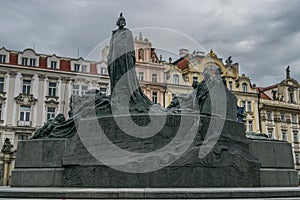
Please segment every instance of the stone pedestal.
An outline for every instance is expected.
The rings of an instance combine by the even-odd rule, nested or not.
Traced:
[[[63,174],[64,170],[63,163],[63,154],[64,154],[66,139],[49,139],[45,140],[41,139],[36,140],[29,140],[19,141],[17,154],[15,168],[12,172],[11,183],[12,186],[21,187],[27,186],[28,187],[59,187],[63,186]]]
[[[251,153],[259,159],[261,163],[260,174],[260,185],[265,187],[292,186],[298,186],[298,176],[297,172],[294,167],[294,163],[292,151],[292,147],[290,143],[284,141],[272,140],[259,140],[251,139],[250,149]]]
[[[162,188],[187,187],[191,188],[204,187],[249,187],[260,186],[259,168],[260,164],[256,158],[249,153],[249,141],[245,136],[245,130],[244,125],[234,121],[202,116],[194,131],[195,135],[191,143],[181,156],[169,165],[157,170],[143,173],[131,173],[109,167],[104,164],[88,151],[82,141],[90,139],[95,147],[101,147],[112,155],[116,155],[113,149],[109,149],[106,142],[97,140],[95,136],[101,133],[93,127],[98,121],[108,139],[115,145],[129,152],[151,152],[161,148],[173,141],[179,129],[188,135],[194,127],[196,116],[185,116],[184,120],[178,115],[168,116],[165,124],[160,132],[148,138],[138,138],[127,135],[116,124],[113,117],[106,117],[95,119],[81,120],[77,131],[81,129],[86,131],[68,139],[47,139],[20,141],[17,154],[16,167],[12,174],[12,186],[53,187],[90,187],[113,188],[133,188],[158,187]],[[213,148],[204,158],[199,159],[199,151],[206,136],[213,136],[214,126],[223,121],[224,125]],[[141,114],[132,117],[137,124],[144,125],[148,123],[149,119]],[[167,155],[178,155],[177,148],[167,150]],[[178,149],[182,148],[181,143],[187,142],[183,139],[178,138],[174,144],[178,144]],[[141,162],[137,159],[128,164],[136,167],[137,172],[141,170],[135,162]],[[162,164],[153,157],[146,158],[156,165]],[[159,124],[164,116],[156,116],[155,121]],[[120,116],[120,120],[125,122],[125,116]]]

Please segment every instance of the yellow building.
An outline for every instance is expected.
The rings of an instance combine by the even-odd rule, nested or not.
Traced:
[[[286,78],[279,83],[272,85],[268,87],[262,87],[258,88],[260,96],[259,106],[261,127],[261,132],[267,134],[271,138],[287,141],[291,143],[293,148],[295,162],[296,168],[299,174],[300,166],[300,156],[299,133],[300,129],[299,124],[300,108],[299,89],[300,87],[299,82],[294,79],[290,77],[290,66],[286,70]]]
[[[187,49],[181,49],[179,52],[180,58],[171,64],[177,67],[171,67],[175,70],[182,73],[182,79],[186,82],[191,86],[194,81],[198,81],[199,82],[203,80],[202,72],[207,65],[212,64],[216,66],[220,69],[223,78],[225,78],[228,89],[232,91],[236,95],[238,99],[238,105],[245,108],[246,119],[245,120],[246,128],[248,132],[260,132],[258,110],[258,94],[256,90],[256,86],[252,84],[250,78],[243,74],[240,77],[239,72],[239,67],[238,63],[232,63],[231,56],[226,60],[224,64],[222,59],[217,56],[212,49],[207,55],[203,52],[195,51],[193,53],[189,53]],[[170,93],[174,94],[179,94],[179,91],[185,91],[186,94],[192,90],[182,88],[175,90],[168,89],[172,86],[167,84],[167,91],[172,91],[169,93],[167,93],[166,100],[170,104]]]

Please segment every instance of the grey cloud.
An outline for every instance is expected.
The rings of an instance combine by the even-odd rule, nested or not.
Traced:
[[[300,47],[300,29],[298,25],[300,17],[300,2],[296,0],[259,1],[243,1],[233,0],[219,1],[215,0],[207,1],[189,0],[191,1],[169,0],[162,1],[154,0],[139,1],[135,0],[116,0],[112,1],[106,0],[101,1],[91,0],[71,0],[63,1],[55,0],[49,1],[25,0],[6,1],[2,0],[0,10],[2,15],[0,19],[0,46],[4,46],[9,49],[21,50],[27,47],[32,47],[35,41],[37,52],[73,57],[77,56],[77,48],[79,48],[81,56],[85,56],[100,42],[110,36],[111,30],[115,29],[115,22],[120,12],[124,12],[129,27],[134,28],[154,26],[173,29],[188,35],[204,46],[208,51],[211,47],[224,59],[231,55],[234,61],[240,63],[241,72],[251,77],[253,81],[260,85],[267,85],[279,82],[284,78],[285,67],[291,64],[292,76],[300,81],[299,57]],[[169,47],[176,48],[175,41],[169,41]],[[181,44],[177,48],[181,48],[185,46]],[[156,41],[155,37],[148,39]]]

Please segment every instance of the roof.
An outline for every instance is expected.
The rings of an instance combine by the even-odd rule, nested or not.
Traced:
[[[266,88],[258,87],[256,89],[258,93],[259,94],[261,99],[271,100],[273,99],[269,97],[264,91],[265,91],[267,90],[263,90]],[[273,84],[272,86],[274,86]],[[269,87],[271,87],[270,85]]]

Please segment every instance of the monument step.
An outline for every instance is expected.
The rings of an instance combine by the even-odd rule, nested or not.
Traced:
[[[0,187],[0,199],[52,199],[300,199],[300,187],[272,187],[250,188],[129,188],[76,188],[64,188],[24,187],[15,188],[7,187]]]

